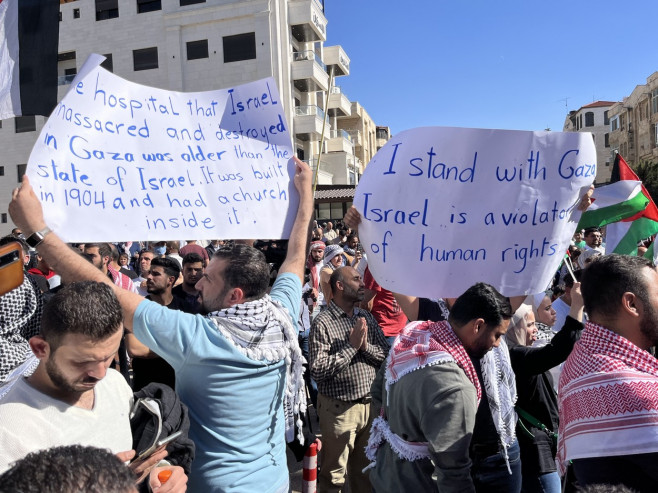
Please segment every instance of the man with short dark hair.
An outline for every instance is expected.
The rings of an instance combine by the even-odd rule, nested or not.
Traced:
[[[559,384],[560,425],[557,461],[559,470],[563,474],[568,463],[572,463],[576,478],[581,486],[601,483],[622,484],[640,492],[654,491],[658,480],[658,363],[647,349],[658,344],[658,273],[649,260],[640,257],[611,254],[595,258],[583,272],[581,289],[589,319],[581,336],[564,365]]]
[[[359,492],[372,490],[367,475],[360,471],[368,464],[364,452],[370,426],[374,417],[370,412],[370,387],[378,369],[388,350],[388,344],[374,317],[368,312],[355,306],[363,300],[365,288],[361,277],[354,268],[348,266],[336,269],[332,274],[329,282],[333,296],[329,306],[314,319],[309,340],[311,374],[318,386],[318,416],[322,433],[321,469],[318,478],[318,491],[337,492],[343,488],[346,472],[350,491]]]
[[[123,336],[122,310],[116,296],[107,284],[89,281],[70,284],[61,289],[44,308],[40,334],[31,338],[29,343],[39,363],[33,373],[28,370],[7,385],[0,400],[0,442],[2,446],[0,457],[0,472],[6,470],[11,463],[31,452],[53,446],[81,444],[107,448],[116,454],[122,453],[122,460],[131,459],[135,452],[127,454],[132,448],[133,440],[129,418],[132,401],[132,391],[120,374],[109,368]],[[136,461],[133,466],[140,475],[167,455],[159,452],[152,460]],[[156,468],[149,477],[151,486],[159,486]],[[169,468],[178,475],[182,473],[182,468]]]
[[[584,239],[585,243],[584,250],[595,250],[604,255],[605,250],[602,246],[602,235],[599,228],[593,227],[584,229]]]
[[[177,393],[190,410],[190,437],[196,444],[196,454],[190,477],[190,491],[258,491],[278,493],[288,492],[289,477],[287,467],[285,440],[295,436],[295,412],[305,412],[305,402],[301,354],[294,325],[299,313],[308,227],[313,210],[312,175],[309,166],[293,157],[295,164],[294,185],[299,195],[299,204],[290,234],[287,255],[269,295],[269,267],[262,253],[246,245],[239,245],[213,259],[196,287],[200,292],[206,317],[171,310],[126,291],[114,289],[123,309],[126,329],[172,365],[176,371]],[[106,282],[104,276],[77,256],[53,233],[49,233],[37,247],[68,280],[92,279]],[[41,205],[26,175],[20,189],[14,190],[9,210],[14,222],[31,234],[46,229]]]
[[[506,331],[513,313],[510,302],[491,286],[479,282],[461,295],[452,306],[448,321],[434,322],[412,322],[404,328],[397,343],[390,351],[386,363],[382,365],[372,388],[373,402],[382,408],[382,416],[374,421],[368,448],[368,458],[376,462],[370,476],[374,491],[422,491],[475,492],[475,487],[471,475],[470,444],[480,399],[484,392],[472,361],[478,361],[493,347],[498,345]]]
[[[85,243],[84,253],[90,257],[92,264],[96,267],[116,285],[131,292],[137,292],[132,280],[127,276],[114,269],[110,264],[112,257],[112,249],[109,243],[104,242],[102,243]]]
[[[182,266],[183,282],[172,289],[172,295],[179,301],[182,310],[188,313],[199,313],[201,308],[201,304],[199,300],[199,292],[195,287],[197,283],[203,275],[204,271],[204,267],[203,258],[198,254],[193,252],[186,254],[183,258]]]
[[[147,295],[146,286],[146,277],[150,271],[150,266],[152,261],[155,257],[155,252],[151,249],[144,249],[139,252],[139,254],[136,266],[140,277],[134,279],[133,283],[137,290],[138,294],[145,296]]]
[[[137,493],[133,472],[116,456],[107,450],[88,446],[73,445],[56,447],[31,453],[15,463],[13,467],[0,476],[0,493],[133,493]]]
[[[175,389],[175,371],[169,364],[146,346],[139,342],[133,334],[129,333],[125,335],[126,348],[132,358],[133,378],[133,388],[136,392],[152,382],[163,383]],[[146,279],[146,287],[148,294],[146,298],[170,309],[186,311],[186,307],[180,299],[172,295],[172,289],[180,274],[180,269],[176,260],[166,257],[157,257],[152,260],[149,274]]]

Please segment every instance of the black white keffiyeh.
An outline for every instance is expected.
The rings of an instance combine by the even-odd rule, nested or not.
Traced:
[[[26,274],[23,282],[20,286],[0,297],[0,384],[4,382],[9,373],[15,368],[24,362],[31,352],[28,340],[35,335],[39,334],[43,301],[39,290]]]
[[[299,347],[297,335],[287,309],[280,303],[267,295],[259,299],[247,302],[211,313],[209,317],[217,327],[220,333],[230,341],[245,356],[255,361],[277,362],[286,359],[286,387],[284,401],[286,440],[291,442],[294,438],[296,424],[298,428],[297,438],[303,444],[302,420],[298,417],[306,412],[306,400],[302,366],[305,361]]]
[[[517,399],[515,377],[511,365],[508,349],[505,340],[501,337],[499,346],[495,347],[480,359],[480,363],[485,391],[487,396],[494,425],[498,433],[503,450],[504,457],[510,474],[511,472],[507,450],[514,441],[517,418],[514,408]]]

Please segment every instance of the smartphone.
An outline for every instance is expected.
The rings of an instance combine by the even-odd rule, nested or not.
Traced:
[[[172,442],[182,435],[182,431],[178,431],[156,442],[156,443],[139,454],[135,460],[142,460],[147,458],[167,444]]]
[[[22,258],[22,249],[19,243],[13,242],[0,247],[0,296],[22,285],[24,278],[24,266]]]

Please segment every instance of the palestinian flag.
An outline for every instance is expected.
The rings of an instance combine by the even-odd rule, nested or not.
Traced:
[[[55,0],[0,0],[0,119],[31,115],[49,115],[57,102],[57,63],[59,28],[59,2]]]
[[[591,227],[601,227],[636,215],[647,207],[649,200],[643,193],[642,183],[637,178],[620,181],[604,186],[595,189],[592,198],[592,204],[582,215],[577,228],[579,230]]]
[[[643,184],[641,185],[642,194],[648,201],[647,207],[632,216],[610,225],[606,229],[606,253],[615,253],[631,255],[637,255],[638,245],[640,241],[658,233],[658,209]],[[626,181],[637,181],[638,177],[621,156],[617,154],[613,168],[611,179],[622,183]],[[653,248],[645,255],[653,259]]]

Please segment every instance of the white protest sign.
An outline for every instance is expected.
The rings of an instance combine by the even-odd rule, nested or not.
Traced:
[[[393,137],[376,155],[368,165],[355,193],[354,204],[361,215],[360,236],[368,255],[368,262],[375,279],[384,287],[392,291],[420,297],[457,297],[477,281],[489,283],[508,296],[541,292],[547,287],[565,253],[580,216],[577,205],[596,175],[596,152],[590,133],[531,132],[456,128],[428,127],[405,131]]]
[[[27,173],[44,209],[46,221],[65,241],[100,241],[238,238],[288,238],[297,208],[298,195],[291,180],[295,170],[289,128],[274,80],[270,78],[222,90],[192,93],[173,92],[140,85],[125,80],[101,68],[102,57],[94,56],[88,60],[66,95],[53,111],[30,155]]]

